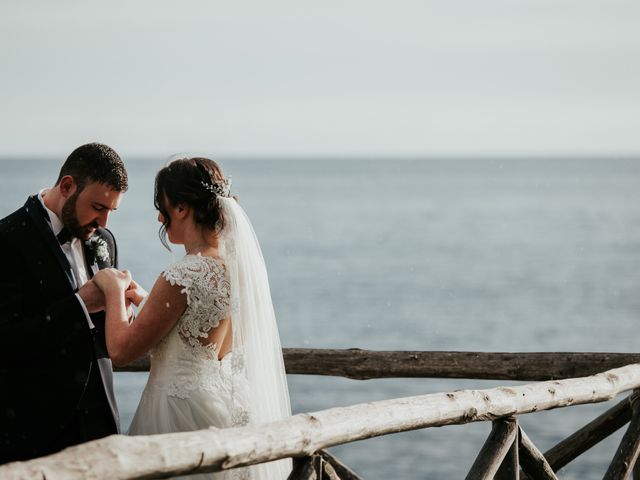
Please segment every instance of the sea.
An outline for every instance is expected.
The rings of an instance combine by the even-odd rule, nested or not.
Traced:
[[[286,347],[400,350],[637,352],[639,342],[640,290],[640,159],[625,158],[463,159],[222,159],[219,163],[233,182],[233,190],[252,220],[266,259],[282,343]],[[399,433],[332,448],[333,453],[366,479],[456,479],[465,477],[491,428],[488,422]],[[165,251],[158,239],[157,213],[153,209],[153,179],[165,159],[126,159],[131,186],[108,224],[118,239],[121,268],[129,268],[138,281],[149,289],[162,269],[185,254],[180,246]],[[288,379],[293,411],[297,413],[399,397],[465,389],[490,388],[517,382],[437,379],[392,379],[359,381],[333,377],[290,375]],[[54,183],[61,163],[54,159],[1,160],[0,218],[23,204],[27,196]],[[615,400],[602,404],[571,407],[520,416],[521,425],[540,450],[546,450],[613,405]],[[558,472],[561,479],[601,479],[622,437],[623,428]],[[116,387],[123,428],[128,427],[147,377],[142,373],[117,373]]]

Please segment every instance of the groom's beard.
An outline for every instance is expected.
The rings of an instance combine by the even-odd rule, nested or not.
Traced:
[[[61,220],[63,224],[69,231],[74,238],[78,238],[82,240],[88,240],[99,226],[95,221],[84,226],[79,223],[76,212],[76,204],[80,191],[77,190],[72,196],[68,198],[62,208],[61,215]]]

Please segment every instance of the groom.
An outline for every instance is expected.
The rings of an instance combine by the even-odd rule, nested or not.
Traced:
[[[119,432],[119,420],[113,389],[112,370],[106,349],[104,327],[104,296],[91,279],[100,268],[117,267],[117,250],[114,236],[106,228],[109,214],[118,208],[121,198],[128,188],[127,172],[118,154],[106,145],[94,143],[79,147],[71,153],[62,167],[56,185],[28,198],[24,206],[0,221],[0,463],[28,459],[53,453],[69,446]]]

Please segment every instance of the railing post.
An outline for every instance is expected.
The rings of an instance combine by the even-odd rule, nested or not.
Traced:
[[[287,480],[320,480],[322,477],[322,456],[315,454],[307,457],[299,457],[294,459],[293,468]]]
[[[293,462],[293,468],[287,480],[362,480],[356,474],[343,464],[334,456],[323,449],[310,456],[295,458]]]
[[[519,474],[520,470],[519,451],[518,447],[519,441],[519,429],[517,419],[513,416],[513,421],[515,422],[516,430],[514,439],[511,446],[496,473],[495,480],[519,480],[520,476]]]
[[[631,405],[632,415],[631,421],[621,441],[618,449],[604,477],[604,480],[625,480],[631,477],[640,453],[640,390],[635,390],[633,395],[628,398]]]
[[[490,434],[480,451],[465,480],[490,480],[494,478],[498,471],[503,461],[507,456],[512,448],[517,438],[517,423],[514,417],[508,417],[493,421],[492,429]],[[518,478],[516,477],[506,477],[509,478]]]
[[[337,458],[326,450],[321,450],[317,453],[326,461],[325,467],[329,464],[333,469],[338,477],[342,480],[363,480],[356,473],[343,463]]]
[[[529,438],[525,432],[519,427],[518,437],[519,441],[519,450],[521,466],[525,475],[523,478],[528,478],[532,480],[557,480],[555,473],[547,461],[544,456]]]

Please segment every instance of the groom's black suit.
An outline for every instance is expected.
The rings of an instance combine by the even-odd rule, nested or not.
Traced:
[[[0,221],[0,463],[31,458],[52,453],[65,447],[118,432],[118,416],[113,395],[111,364],[107,354],[104,333],[104,313],[92,314],[91,319],[96,329],[90,329],[85,313],[75,293],[77,289],[70,265],[47,221],[47,215],[37,196],[31,196],[23,207]],[[117,251],[114,237],[108,229],[99,228],[92,238],[103,238],[109,252],[108,259],[84,243],[87,273],[90,277],[94,268],[117,267]]]

